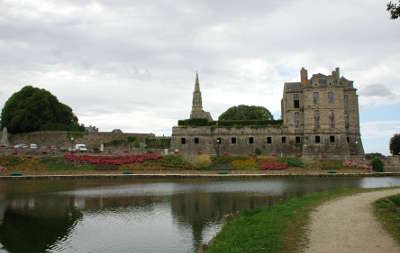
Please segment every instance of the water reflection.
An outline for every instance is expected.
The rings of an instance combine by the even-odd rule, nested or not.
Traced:
[[[158,252],[194,252],[200,245],[213,237],[221,228],[224,215],[247,209],[252,209],[294,196],[301,196],[308,193],[346,187],[383,187],[400,185],[400,178],[283,178],[256,180],[228,180],[200,181],[188,180],[160,182],[149,181],[135,182],[102,182],[101,180],[77,182],[72,183],[65,181],[40,181],[40,184],[29,182],[6,182],[0,186],[0,244],[6,252]]]

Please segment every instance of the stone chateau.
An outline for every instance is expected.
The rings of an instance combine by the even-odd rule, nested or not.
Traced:
[[[338,67],[329,75],[315,74],[309,79],[307,71],[303,67],[300,71],[300,82],[292,82],[284,83],[283,96],[281,103],[281,111],[282,123],[261,126],[229,127],[220,127],[217,122],[206,126],[175,126],[172,130],[172,148],[179,153],[186,155],[191,155],[204,153],[209,154],[254,154],[257,148],[264,154],[269,155],[300,156],[306,159],[359,159],[365,156],[360,136],[358,96],[354,87],[353,82],[341,76]],[[192,111],[190,117],[192,119],[206,119],[211,122],[212,120],[210,113],[203,110],[199,80],[196,72],[195,88],[193,95]]]

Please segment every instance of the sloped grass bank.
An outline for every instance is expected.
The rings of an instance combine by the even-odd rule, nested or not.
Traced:
[[[400,243],[400,194],[381,199],[375,202],[375,211],[378,218],[381,222],[387,231]]]
[[[266,252],[270,253],[279,252],[296,252],[301,245],[300,244],[305,241],[306,227],[308,223],[311,211],[323,202],[338,197],[355,194],[356,193],[370,191],[366,189],[341,189],[333,191],[317,193],[298,198],[294,198],[287,201],[278,202],[277,204],[252,211],[247,211],[243,212],[235,219],[230,223],[226,224],[221,231],[215,238],[207,253],[249,253]]]

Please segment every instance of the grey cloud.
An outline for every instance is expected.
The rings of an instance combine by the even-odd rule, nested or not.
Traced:
[[[393,92],[382,84],[372,84],[364,87],[360,90],[359,94],[368,97],[389,97],[393,95],[394,95]]]
[[[9,96],[27,83],[47,88],[72,108],[88,124],[96,124],[101,128],[111,127],[109,122],[99,120],[113,114],[121,114],[123,118],[145,113],[156,118],[147,124],[148,130],[169,129],[169,123],[189,115],[195,70],[199,71],[205,109],[210,111],[214,117],[236,103],[257,103],[268,107],[273,111],[279,111],[283,82],[298,80],[298,72],[301,66],[307,67],[310,74],[331,69],[339,65],[346,77],[358,83],[378,62],[387,72],[370,77],[361,83],[373,83],[384,82],[386,90],[363,87],[360,91],[361,95],[379,94],[380,98],[385,99],[385,92],[394,88],[400,77],[395,75],[399,56],[392,52],[400,52],[400,33],[396,33],[398,24],[388,19],[384,3],[375,0],[341,1],[284,0],[280,1],[192,0],[159,0],[155,1],[135,0],[101,0],[95,1],[73,0],[48,1],[44,0],[21,3],[10,1],[0,1],[0,93],[1,97]],[[119,127],[114,123],[115,128],[129,127],[129,121],[123,121]],[[135,131],[137,119],[133,119],[131,129]],[[385,65],[389,58],[394,64]]]

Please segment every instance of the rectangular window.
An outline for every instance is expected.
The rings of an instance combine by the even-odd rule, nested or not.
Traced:
[[[249,144],[253,144],[254,142],[254,137],[249,137]]]
[[[316,105],[320,104],[319,103],[319,92],[313,92],[313,103]]]
[[[344,95],[344,106],[347,107],[348,105],[348,95]]]
[[[299,128],[300,124],[300,119],[299,112],[295,112],[294,115],[295,127],[298,128]]]
[[[315,111],[314,114],[314,126],[315,128],[319,128],[320,126],[320,116],[319,111]]]
[[[216,141],[217,141],[217,144],[221,144],[222,142],[222,141],[221,137],[218,137]]]
[[[267,144],[271,144],[272,142],[272,137],[267,137]]]
[[[350,141],[350,137],[346,137],[347,142],[349,145]]]
[[[347,113],[345,113],[345,127],[346,129],[349,128],[350,122],[349,114]]]
[[[236,144],[237,140],[236,137],[232,137],[231,139],[231,143],[234,144]]]
[[[285,144],[286,142],[286,137],[284,136],[282,136],[282,143]]]
[[[330,143],[334,143],[335,141],[335,136],[330,136]]]
[[[329,104],[333,104],[334,102],[334,93],[331,91],[329,91],[328,94],[328,102]]]
[[[315,136],[315,143],[320,143],[321,139],[320,141],[320,136]]]
[[[299,104],[299,98],[298,94],[293,94],[294,108],[299,108],[300,107]]]
[[[186,139],[185,138],[181,138],[181,144],[186,144]]]
[[[199,144],[199,138],[197,137],[194,138],[194,143],[197,144]]]
[[[301,137],[300,136],[296,136],[296,144],[300,144],[301,142]]]

